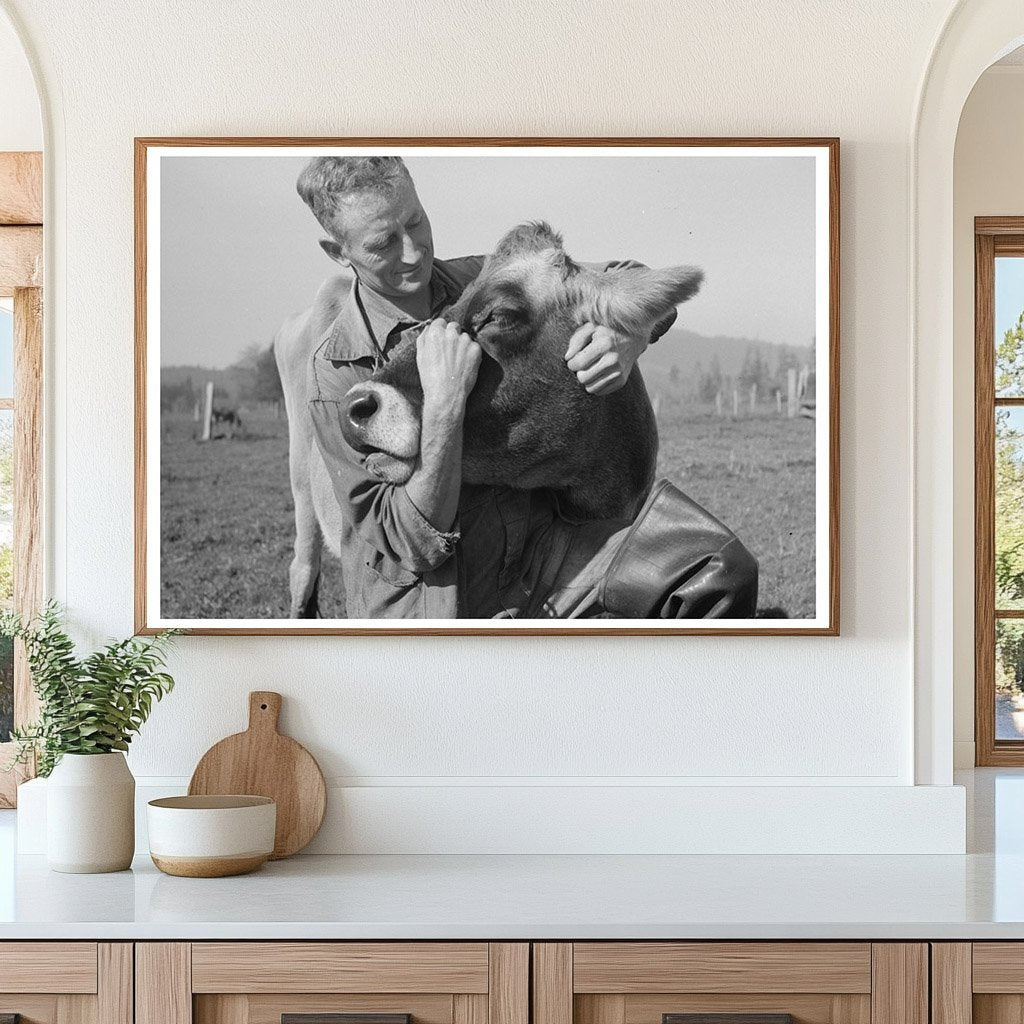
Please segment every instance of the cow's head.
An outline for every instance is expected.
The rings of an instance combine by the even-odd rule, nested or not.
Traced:
[[[567,256],[560,237],[545,223],[522,224],[504,236],[476,279],[444,316],[460,324],[485,352],[476,384],[468,400],[464,428],[463,478],[470,483],[503,483],[524,488],[551,486],[570,472],[574,445],[593,443],[595,418],[626,417],[612,429],[629,434],[627,400],[588,396],[564,360],[570,335],[582,323],[593,322],[629,335],[643,335],[675,305],[697,293],[703,274],[692,266],[655,270],[639,267],[598,272],[581,266]],[[408,338],[395,349],[389,362],[369,381],[350,390],[342,409],[342,432],[352,448],[367,455],[366,467],[382,479],[403,484],[412,474],[419,458],[421,390],[416,364],[414,339]],[[647,403],[640,380],[629,392]]]

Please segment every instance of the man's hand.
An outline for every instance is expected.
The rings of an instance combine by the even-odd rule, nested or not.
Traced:
[[[482,357],[481,347],[465,333],[460,331],[458,324],[439,318],[432,321],[417,338],[417,364],[424,396],[424,408],[462,418],[467,398],[475,383]]]
[[[601,396],[611,394],[624,386],[637,359],[648,346],[648,337],[637,338],[619,334],[604,326],[586,323],[573,332],[565,357],[569,370],[575,373],[580,384],[591,394]]]
[[[457,325],[440,318],[431,322],[417,339],[417,362],[424,398],[421,426],[420,463],[406,485],[407,496],[435,529],[444,532],[450,531],[455,521],[461,484],[462,434],[466,400],[475,383],[482,357],[482,349]]]

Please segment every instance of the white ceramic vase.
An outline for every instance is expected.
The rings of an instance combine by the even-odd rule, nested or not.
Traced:
[[[135,830],[134,819],[135,781],[121,752],[101,754],[65,754],[47,780],[47,859],[49,867],[55,871],[73,873],[97,873],[123,870],[130,867],[134,852]]]

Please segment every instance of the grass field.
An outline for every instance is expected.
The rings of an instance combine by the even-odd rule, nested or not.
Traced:
[[[703,410],[666,401],[659,410],[660,452],[658,472],[728,525],[759,560],[759,616],[796,618],[813,616],[815,596],[814,420],[779,418],[772,406],[745,418],[717,417],[712,409]]]
[[[243,410],[244,430],[233,438],[201,442],[195,439],[197,424],[189,417],[164,416],[161,452],[161,516],[162,612],[172,618],[286,618],[289,606],[288,573],[294,537],[293,507],[288,472],[287,418]],[[329,615],[339,604],[340,578],[327,571],[321,590],[323,611]]]
[[[245,431],[237,437],[202,443],[195,439],[197,424],[189,417],[164,416],[161,463],[162,614],[170,618],[280,618],[288,613],[288,572],[294,533],[288,471],[287,420],[244,410]],[[659,472],[729,525],[756,556],[760,565],[759,613],[802,618],[814,613],[814,424],[811,420],[778,418],[773,406],[746,418],[717,417],[711,409],[696,408],[668,395],[663,398],[659,412],[661,443]],[[323,614],[337,614],[340,595],[338,574],[328,563],[320,593]]]

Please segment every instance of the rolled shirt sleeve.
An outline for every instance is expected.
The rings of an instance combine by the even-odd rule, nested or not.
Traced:
[[[383,557],[385,567],[390,563],[415,574],[423,574],[437,568],[453,555],[459,533],[439,531],[427,520],[411,500],[403,486],[381,481],[366,470],[363,457],[349,447],[341,432],[342,399],[352,386],[369,378],[373,368],[352,363],[333,364],[317,352],[312,361],[309,409],[315,439],[327,467],[336,500],[345,511],[345,519],[359,539]]]
[[[346,495],[355,528],[363,539],[387,559],[416,574],[422,574],[437,568],[453,554],[460,534],[456,531],[443,532],[436,529],[419,510],[409,496],[404,486],[383,482],[354,467],[349,470],[339,464],[337,478]]]

